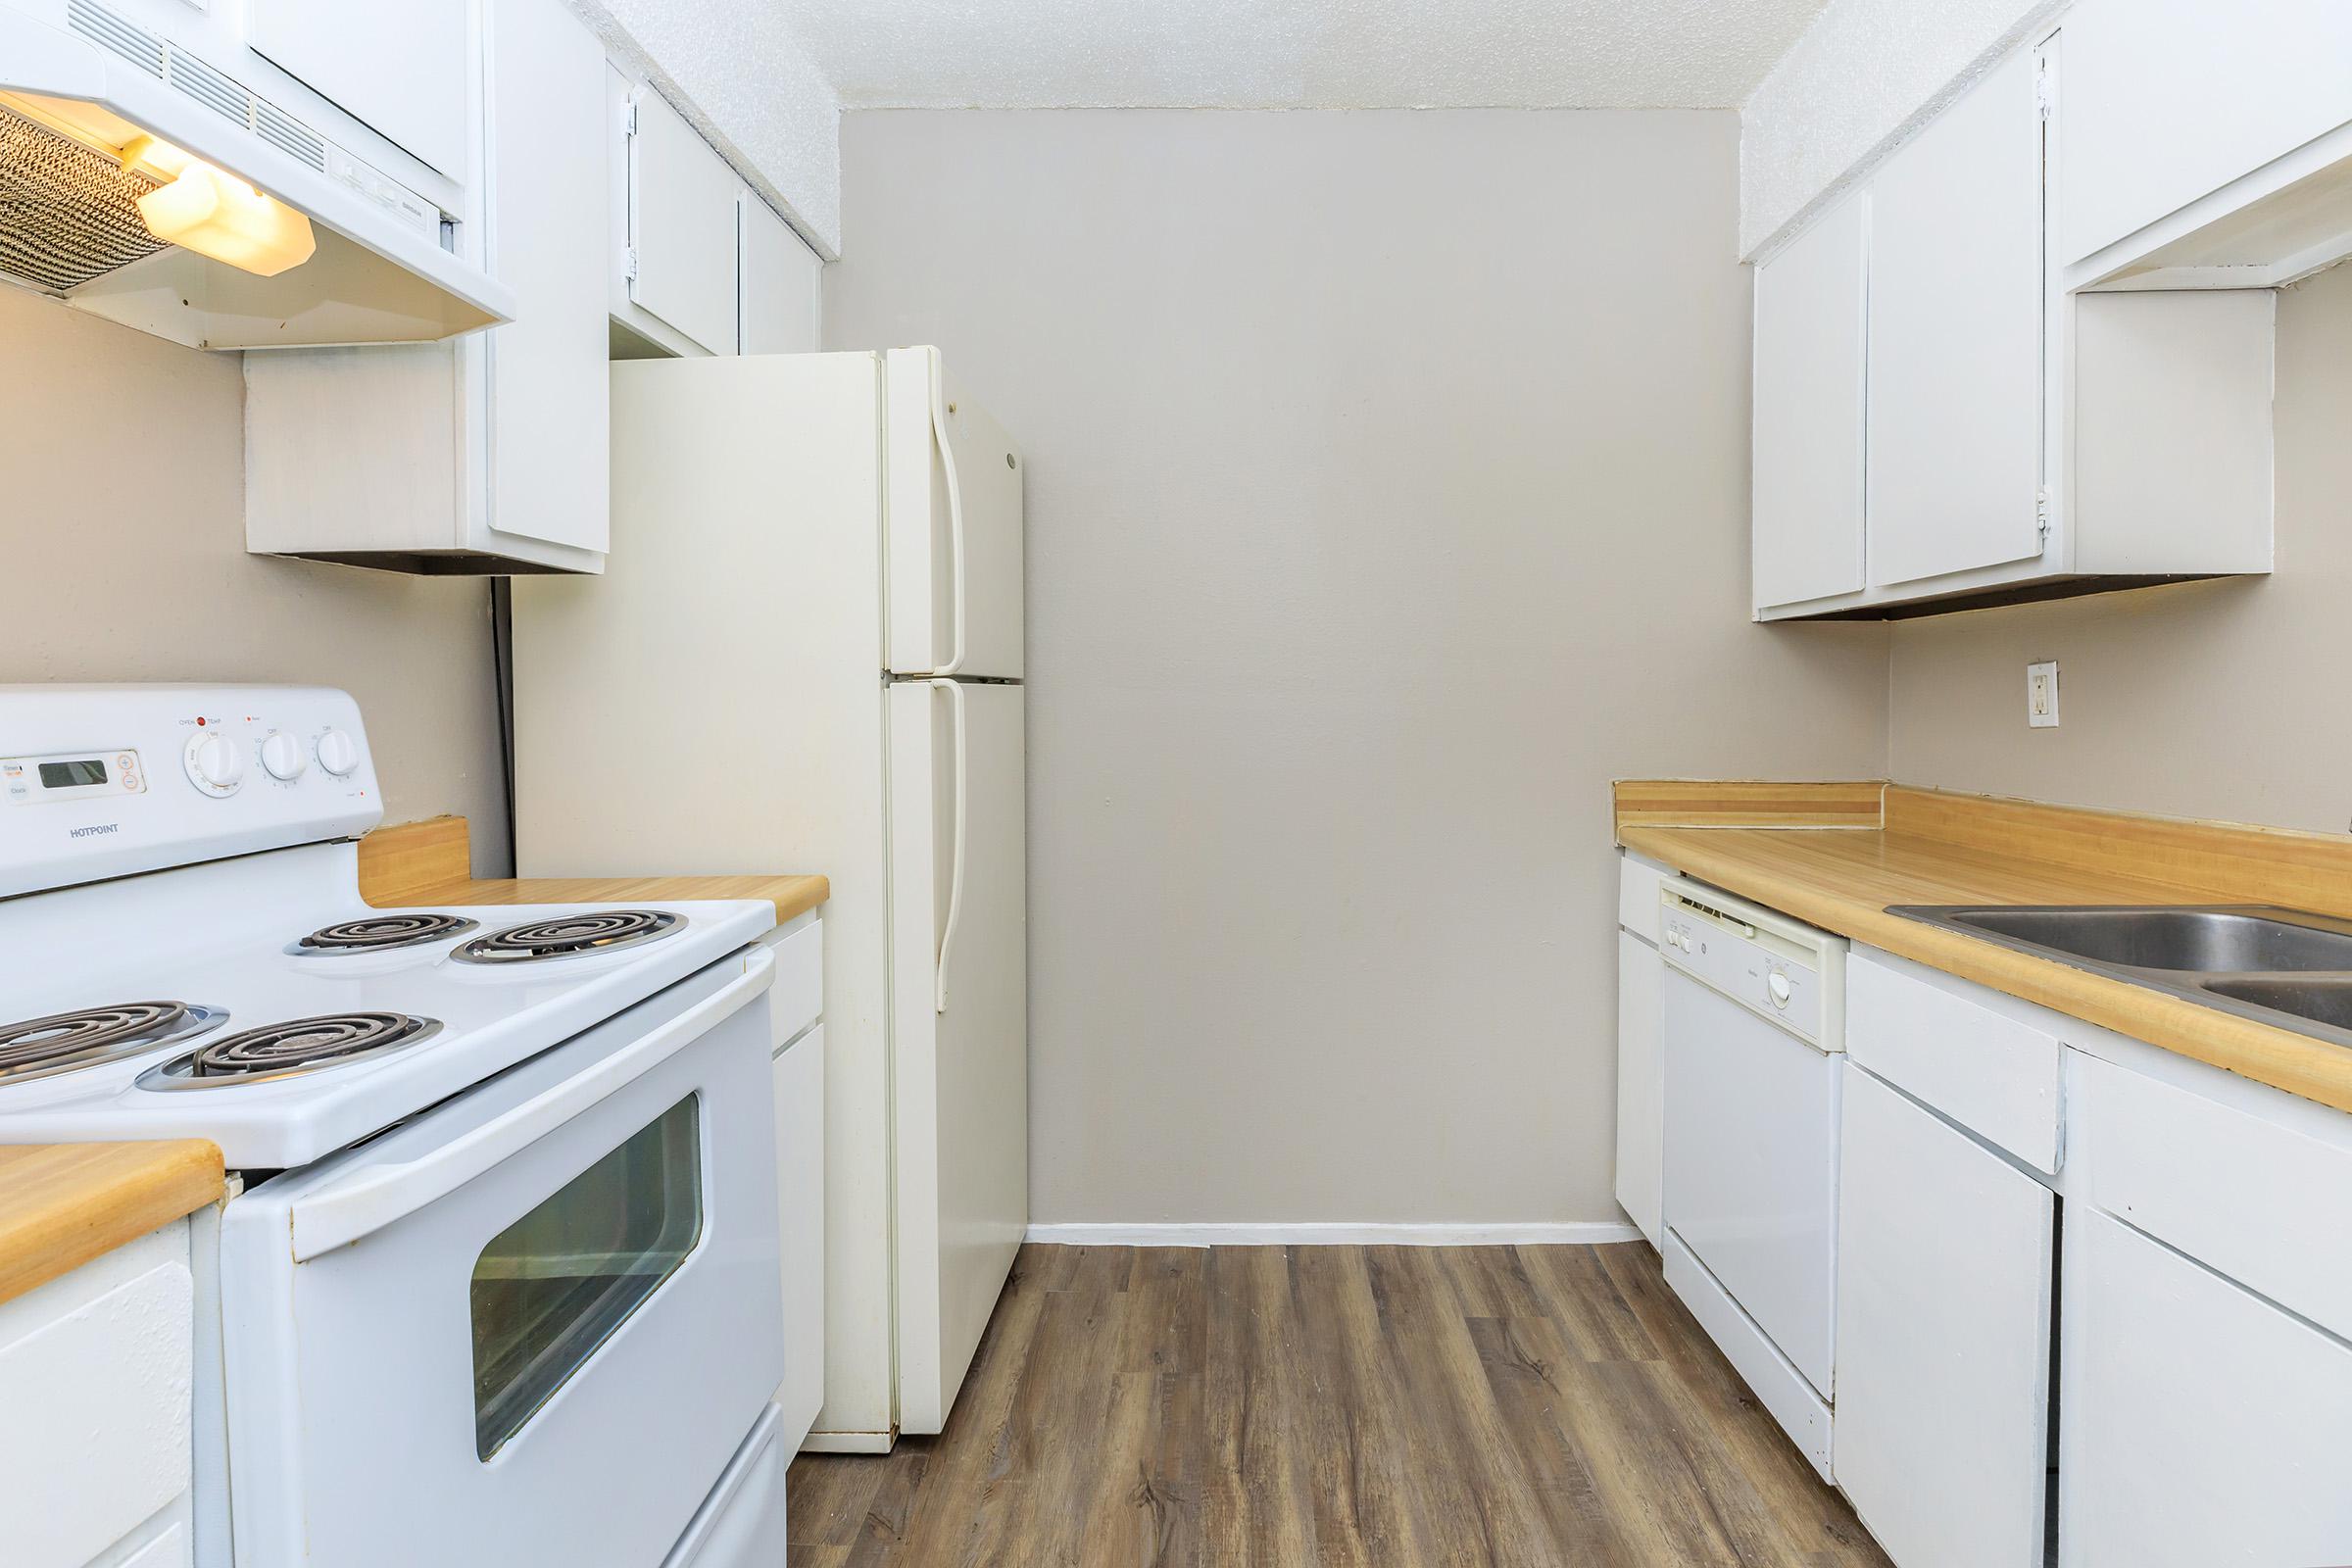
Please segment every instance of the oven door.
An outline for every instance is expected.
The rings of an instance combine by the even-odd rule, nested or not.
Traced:
[[[560,1562],[569,1568],[643,1568],[662,1561],[752,1430],[782,1373],[781,1296],[766,1007],[773,957],[758,948],[714,965],[579,1037],[350,1152],[260,1185],[230,1204],[221,1224],[221,1266],[235,1561],[244,1568],[403,1568]]]

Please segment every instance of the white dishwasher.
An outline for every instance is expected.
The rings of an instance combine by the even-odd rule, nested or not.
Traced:
[[[1664,1000],[1663,1257],[1669,1284],[1825,1479],[1831,1468],[1838,1120],[1842,1086],[1845,940],[1687,880],[1662,885],[1659,951],[1667,966]]]

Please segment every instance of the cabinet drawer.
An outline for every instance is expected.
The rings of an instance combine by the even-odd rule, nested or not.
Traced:
[[[822,1009],[822,921],[812,920],[799,928],[779,933],[770,943],[775,960],[775,976],[770,993],[771,1050],[780,1048],[818,1020]]]
[[[2352,1119],[2279,1096],[2282,1110],[2314,1129],[2308,1133],[2080,1053],[2072,1056],[2079,1158],[2076,1171],[2093,1204],[2339,1336],[2352,1338],[2352,1250],[2344,1247],[2332,1218],[2352,1212]]]
[[[1655,947],[1659,928],[1659,892],[1661,884],[1672,874],[1663,867],[1628,851],[1620,855],[1619,924]]]
[[[2060,1160],[2060,1091],[2063,1060],[2063,1043],[2028,1017],[2037,1010],[1975,986],[1935,974],[1881,955],[1856,953],[1848,966],[1847,1051],[1851,1059],[2036,1169],[2054,1174]]]

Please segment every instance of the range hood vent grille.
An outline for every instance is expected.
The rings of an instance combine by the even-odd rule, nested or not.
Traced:
[[[213,110],[226,120],[247,129],[252,127],[252,95],[215,69],[192,57],[174,50],[169,60],[169,82],[181,94]]]
[[[318,133],[264,100],[255,98],[252,130],[264,140],[313,169],[323,172],[327,166],[324,140]]]
[[[161,80],[166,76],[169,51],[164,41],[105,8],[85,0],[70,0],[69,23],[74,31]]]
[[[157,181],[119,167],[116,161],[5,109],[0,109],[0,270],[56,292],[68,291],[166,248],[144,227],[135,201],[156,187]]]
[[[324,172],[327,166],[326,142],[318,132],[210,65],[147,31],[92,0],[69,0],[69,23],[73,31],[175,89],[314,170]]]

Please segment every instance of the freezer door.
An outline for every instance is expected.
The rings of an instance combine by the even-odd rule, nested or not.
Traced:
[[[943,681],[897,682],[889,687],[894,1095],[896,1141],[900,1428],[910,1435],[940,1432],[1021,1242],[1027,1225],[1027,1054],[1024,788],[1024,695],[1020,687]]]
[[[887,666],[893,674],[1021,678],[1024,672],[1022,500],[1025,461],[1001,426],[982,409],[946,382],[938,349],[922,347],[891,350],[887,357]]]

